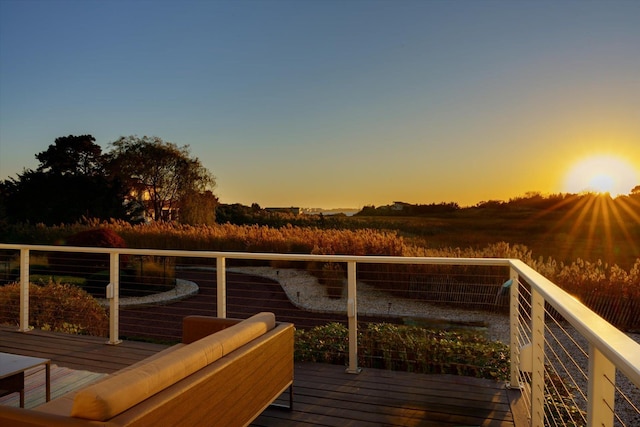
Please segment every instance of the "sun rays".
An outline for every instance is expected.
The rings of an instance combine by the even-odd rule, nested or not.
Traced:
[[[555,226],[547,232],[549,244],[559,244],[563,246],[563,259],[571,259],[571,249],[577,245],[582,245],[586,247],[588,253],[592,253],[595,258],[601,259],[606,262],[615,259],[620,246],[615,242],[625,239],[635,253],[640,255],[640,240],[637,235],[640,231],[640,194],[631,194],[627,196],[619,196],[614,199],[607,193],[585,193],[581,194],[564,194],[556,204],[537,216],[541,217],[547,215],[559,215]],[[562,241],[557,240],[558,235],[562,235]]]

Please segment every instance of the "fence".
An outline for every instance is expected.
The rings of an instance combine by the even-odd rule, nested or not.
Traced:
[[[83,284],[98,294],[102,292],[108,311],[108,343],[117,344],[121,337],[174,340],[180,336],[180,319],[189,314],[202,314],[223,317],[246,317],[258,311],[275,311],[278,319],[295,323],[298,328],[308,328],[336,321],[348,325],[347,372],[359,372],[358,328],[365,322],[382,321],[484,329],[493,338],[501,338],[509,343],[510,361],[509,386],[519,388],[528,407],[532,426],[552,425],[631,426],[640,421],[640,345],[618,330],[519,260],[507,259],[382,257],[155,250],[88,248],[0,244],[0,264],[5,266],[4,275],[20,282],[18,326],[23,332],[30,329],[30,310],[29,283],[44,278],[65,281],[81,270],[88,278]],[[137,283],[139,296],[127,296],[133,283]],[[509,326],[503,333],[495,325],[501,322]],[[167,274],[179,280],[164,283]]]

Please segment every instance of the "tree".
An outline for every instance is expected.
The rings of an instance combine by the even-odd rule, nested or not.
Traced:
[[[113,177],[119,177],[129,190],[131,196],[144,205],[151,212],[154,220],[167,220],[179,209],[180,205],[185,206],[188,200],[196,195],[205,195],[215,187],[215,178],[201,163],[199,159],[191,157],[188,145],[180,147],[173,143],[164,141],[157,137],[143,137],[129,136],[120,138],[111,144],[111,152],[107,155],[108,169]]]
[[[124,196],[124,189],[117,180],[109,180],[104,172],[104,160],[100,146],[94,143],[95,139],[90,135],[70,136],[58,138],[47,150],[34,155],[41,162],[36,170],[25,170],[15,178],[11,178],[0,183],[0,197],[5,215],[9,222],[17,223],[26,221],[48,225],[75,222],[83,218],[115,219],[129,219],[129,215],[122,203]]]
[[[83,218],[116,219],[128,219],[127,213],[122,204],[123,196],[122,188],[117,183],[109,182],[104,176],[62,175],[26,170],[15,179],[6,180],[2,185],[3,202],[6,215],[8,220],[13,223],[17,223],[26,221],[50,225],[75,222]]]
[[[46,151],[36,154],[36,157],[41,163],[37,170],[40,172],[51,173],[57,175],[73,175],[94,176],[103,174],[104,164],[101,147],[95,143],[95,138],[90,135],[84,135],[78,136],[69,135],[69,136],[56,138],[54,144],[50,145]]]
[[[203,192],[194,192],[183,195],[179,202],[179,221],[183,223],[197,225],[214,225],[216,218],[216,208],[218,204],[218,199],[210,190]]]

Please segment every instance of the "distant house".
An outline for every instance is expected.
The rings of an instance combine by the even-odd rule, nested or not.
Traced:
[[[394,201],[392,207],[391,205],[391,210],[396,211],[402,211],[406,208],[412,205],[404,202]]]
[[[302,208],[298,207],[290,207],[286,208],[282,207],[268,207],[264,209],[268,212],[275,213],[284,213],[298,215],[302,213],[303,212]]]
[[[145,222],[158,221],[173,221],[178,219],[179,215],[179,209],[175,206],[175,202],[165,202],[162,208],[160,218],[156,218],[153,204],[151,202],[151,197],[148,191],[146,190],[140,192],[132,190],[125,199],[125,204],[135,204],[141,207],[140,218],[138,218]]]

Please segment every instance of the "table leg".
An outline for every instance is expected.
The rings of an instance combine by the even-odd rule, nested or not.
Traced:
[[[24,372],[19,372],[15,374],[4,378],[0,380],[0,389],[7,392],[2,395],[13,393],[19,393],[20,397],[20,407],[24,407],[25,400],[24,381],[25,377]]]
[[[45,366],[46,368],[46,401],[49,402],[50,400],[51,394],[50,373],[51,369],[50,368],[50,361],[48,361]]]
[[[19,391],[20,399],[20,407],[24,409],[25,401],[25,391],[24,386],[25,376],[24,372],[21,372],[11,377],[15,382],[15,386],[14,391]]]

